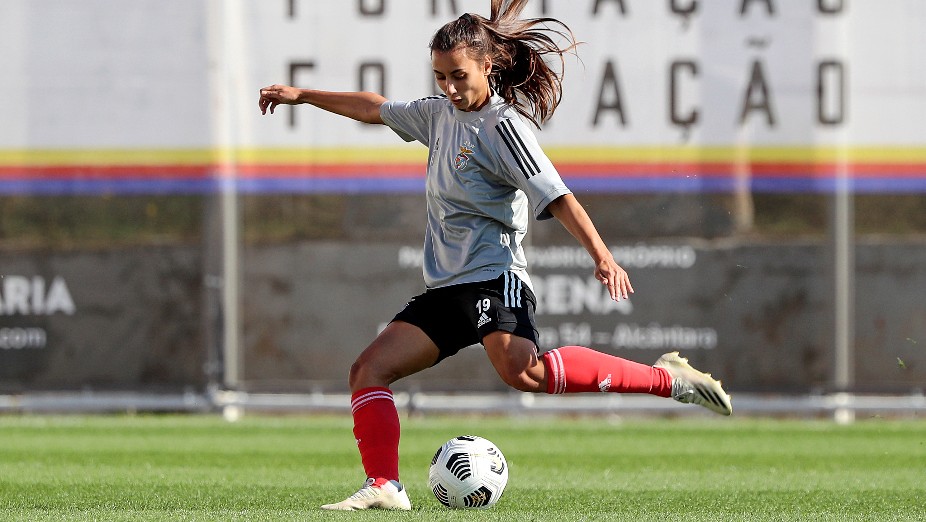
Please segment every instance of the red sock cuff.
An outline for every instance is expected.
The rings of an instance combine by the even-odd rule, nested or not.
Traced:
[[[561,349],[554,349],[543,354],[543,361],[546,368],[547,384],[547,388],[546,392],[549,394],[559,394],[566,393],[567,387],[567,379],[566,366]],[[585,388],[586,386],[580,385],[577,379],[578,373],[583,374],[579,378],[583,383],[587,383],[593,380],[597,377],[597,367],[594,371],[594,376],[585,371],[586,368],[574,364],[570,364],[570,372],[569,377],[573,384],[570,388],[569,392],[576,392],[581,391],[577,387]]]
[[[351,397],[351,409],[352,413],[356,413],[360,409],[367,405],[371,402],[377,400],[385,400],[394,401],[393,393],[389,388],[381,387],[368,387],[354,392]]]

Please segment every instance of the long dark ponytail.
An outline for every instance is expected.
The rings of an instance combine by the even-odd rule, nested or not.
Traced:
[[[491,57],[493,65],[489,80],[493,90],[539,128],[553,113],[559,104],[562,96],[562,67],[557,71],[545,59],[555,56],[563,66],[563,55],[574,50],[577,44],[571,30],[559,20],[547,17],[524,19],[518,18],[529,0],[492,0],[490,19],[469,12],[446,24],[435,34],[430,43],[430,51],[448,52],[460,47],[465,48],[471,58],[481,60],[487,55]],[[569,44],[562,49],[557,43],[557,39],[564,39]]]

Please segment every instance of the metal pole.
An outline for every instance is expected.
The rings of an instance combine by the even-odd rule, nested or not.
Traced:
[[[242,132],[244,126],[238,120],[241,115],[239,107],[246,77],[244,73],[243,14],[240,0],[210,0],[208,7],[210,38],[211,85],[210,96],[214,104],[213,122],[215,159],[220,193],[222,268],[222,341],[224,369],[223,386],[233,390],[239,386],[242,376],[240,344],[240,241],[236,159],[238,146],[240,141],[236,131]]]
[[[844,156],[844,148],[842,148],[838,165],[834,210],[834,276],[835,281],[834,306],[835,317],[834,354],[834,384],[840,394],[836,399],[846,406],[851,396],[847,393],[854,381],[853,355],[854,335],[854,206],[850,179]],[[840,407],[835,410],[835,420],[840,423],[851,423],[854,419],[854,410],[848,407]]]
[[[835,398],[838,405],[834,412],[834,420],[839,423],[851,423],[855,418],[855,411],[851,404],[852,398],[850,391],[854,381],[854,292],[855,254],[854,231],[854,196],[848,155],[849,145],[844,129],[838,135],[835,181],[833,220],[834,250],[834,386],[838,390]],[[841,53],[848,49],[848,33],[845,20],[841,20],[835,31],[836,46]]]

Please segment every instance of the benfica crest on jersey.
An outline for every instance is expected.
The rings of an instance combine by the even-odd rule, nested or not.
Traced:
[[[454,165],[455,169],[459,170],[463,169],[466,165],[469,159],[469,155],[473,154],[475,146],[468,142],[464,142],[460,147],[460,151],[458,155],[455,156]]]

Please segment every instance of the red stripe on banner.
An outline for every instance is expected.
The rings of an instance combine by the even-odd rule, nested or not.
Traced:
[[[250,178],[282,178],[317,177],[321,176],[329,178],[349,178],[358,177],[362,178],[389,177],[397,175],[406,176],[425,177],[425,167],[424,163],[406,164],[397,164],[393,163],[381,164],[358,163],[344,164],[280,164],[266,165],[254,164],[237,166],[236,171],[240,176]]]
[[[228,172],[242,178],[311,178],[315,177],[336,178],[369,178],[398,176],[407,177],[411,176],[424,178],[425,174],[424,164],[324,164],[260,165],[250,164],[227,167],[216,165],[152,165],[83,165],[57,166],[0,166],[0,179],[109,179],[132,178],[170,179],[177,178],[198,179],[215,177],[217,172],[222,171]]]
[[[21,166],[17,167],[7,166],[0,167],[0,179],[45,179],[49,180],[70,179],[110,179],[133,178],[170,179],[201,179],[214,177],[215,167],[206,165],[149,165],[87,165],[57,166]]]
[[[617,177],[626,176],[679,177],[689,175],[695,175],[707,177],[733,177],[741,173],[765,177],[787,177],[830,178],[844,168],[848,174],[859,177],[909,177],[913,178],[926,177],[926,164],[916,163],[907,164],[889,163],[855,163],[851,164],[821,163],[749,163],[742,165],[726,162],[682,163],[642,163],[579,163],[557,164],[558,171],[565,177],[573,176],[592,177]]]

